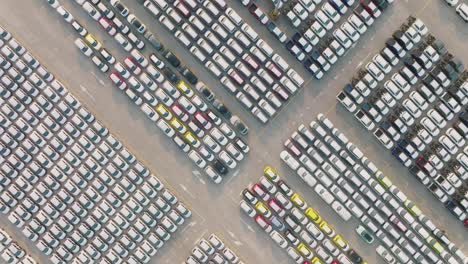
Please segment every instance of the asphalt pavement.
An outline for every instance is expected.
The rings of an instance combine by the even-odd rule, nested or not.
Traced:
[[[292,263],[284,251],[279,249],[255,223],[241,212],[238,205],[241,191],[259,178],[265,165],[274,166],[291,186],[303,195],[311,206],[317,209],[326,220],[370,263],[381,263],[375,252],[376,244],[368,246],[358,238],[354,231],[357,223],[353,221],[345,223],[314,193],[280,161],[279,156],[283,143],[301,123],[307,124],[321,111],[362,150],[403,191],[468,255],[467,232],[460,223],[401,165],[344,109],[336,101],[335,96],[350,79],[359,67],[383,47],[385,40],[411,14],[423,20],[434,35],[446,43],[448,50],[468,64],[468,54],[465,50],[468,42],[468,28],[457,14],[441,0],[397,0],[359,41],[358,45],[342,58],[322,80],[316,82],[266,29],[259,24],[237,0],[227,1],[258,33],[304,77],[306,85],[272,121],[263,126],[221,87],[221,83],[211,75],[193,58],[191,54],[138,4],[131,0],[123,1],[156,35],[220,97],[232,111],[242,117],[250,127],[248,139],[251,151],[235,172],[220,185],[215,185],[197,171],[192,162],[122,93],[82,55],[73,43],[76,36],[72,30],[44,0],[1,0],[0,5],[0,24],[6,28],[61,80],[74,95],[85,105],[141,160],[186,204],[193,210],[194,216],[190,223],[152,259],[152,263],[180,263],[188,256],[196,240],[211,233],[216,233],[247,263]],[[91,33],[95,34],[118,59],[122,59],[124,54],[115,42],[73,1],[60,1]],[[20,244],[43,263],[49,262],[5,217],[0,217],[0,226],[17,235]]]

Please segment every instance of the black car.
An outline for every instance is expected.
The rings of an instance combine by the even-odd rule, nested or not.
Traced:
[[[235,116],[233,116],[230,121],[242,135],[247,135],[249,130],[247,126],[248,125],[245,125],[239,117]]]
[[[410,50],[409,49],[407,45],[410,43],[405,43],[404,39],[405,39],[409,42],[411,41],[406,37],[402,31],[398,30],[396,30],[392,35],[396,42],[406,50]]]
[[[212,102],[214,99],[214,95],[212,91],[207,87],[204,85],[200,85],[197,89],[205,98],[206,99],[210,102]]]
[[[384,10],[388,7],[388,1],[386,0],[373,0],[371,1],[375,3],[373,4],[376,4],[379,8],[379,9],[383,11]]]
[[[459,116],[460,121],[463,123],[468,126],[468,112],[462,112]]]
[[[177,57],[177,56],[172,53],[173,52],[167,51],[163,54],[163,55],[172,66],[176,67],[176,68],[180,66],[181,62],[180,61]]]
[[[451,82],[457,79],[459,75],[459,73],[455,70],[451,64],[447,63],[440,66],[442,71],[447,77]]]
[[[387,48],[395,54],[395,56],[402,57],[404,56],[400,53],[404,51],[399,52],[399,48],[402,48],[394,39],[390,38],[388,40],[387,38],[386,44],[385,42]]]
[[[185,67],[181,67],[180,72],[188,81],[189,83],[193,85],[197,84],[198,80],[198,78],[192,71]]]
[[[306,59],[303,63],[304,66],[307,70],[309,72],[314,75],[315,75],[321,71],[320,66],[319,66],[314,62],[310,59]],[[312,67],[312,65],[315,65],[315,67]]]
[[[114,7],[118,12],[119,13],[123,16],[126,17],[129,13],[129,12],[128,8],[119,1],[115,1],[113,4],[111,1],[111,5],[115,6]]]
[[[441,55],[443,55],[447,53],[447,50],[444,43],[440,40],[439,39],[435,39],[431,44],[432,47]]]
[[[457,58],[452,58],[449,62],[449,63],[458,73],[462,73],[465,67],[464,66],[461,60]]]
[[[213,103],[212,102],[213,106],[220,112],[221,116],[222,114],[225,118],[230,119],[232,116],[232,114],[230,110],[220,101],[216,99],[215,99]]]
[[[290,41],[286,42],[285,46],[289,52],[290,51],[293,55],[294,54],[292,50],[292,49],[295,45],[295,44],[292,40],[288,40]]]
[[[348,251],[348,256],[351,262],[355,263],[356,264],[361,264],[363,261],[362,257],[358,254],[357,253],[357,252],[352,249]]]
[[[413,73],[419,77],[422,77],[424,73],[423,67],[425,66],[420,64],[412,57],[408,57],[404,59],[404,63]]]
[[[150,32],[147,32],[145,35],[145,37],[149,42],[154,49],[158,51],[163,51],[164,49],[164,47],[162,43],[157,40],[155,36]]]
[[[167,67],[166,67],[162,69],[163,74],[165,75],[167,79],[169,79],[172,83],[176,83],[180,80],[178,76],[170,69]]]
[[[228,173],[228,169],[222,162],[217,159],[215,159],[212,165],[213,165],[213,168],[221,175],[226,175]]]

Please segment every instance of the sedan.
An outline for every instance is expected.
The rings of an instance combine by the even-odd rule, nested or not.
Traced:
[[[127,85],[124,79],[116,72],[112,72],[109,76],[109,77],[114,84],[121,90],[125,90],[127,87]]]
[[[377,67],[376,63],[372,62],[369,62],[366,66],[367,71],[378,81],[382,81],[384,79],[384,75],[382,71]]]
[[[387,74],[391,71],[391,67],[388,62],[382,55],[378,54],[376,54],[373,58],[373,62],[375,62],[375,63],[379,68],[381,70],[385,73],[383,74]]]
[[[360,35],[356,29],[348,22],[344,22],[341,27],[341,28],[346,35],[354,42],[356,42],[359,40],[360,36]]]

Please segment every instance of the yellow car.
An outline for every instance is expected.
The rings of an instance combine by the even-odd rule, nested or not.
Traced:
[[[165,120],[170,121],[168,120],[172,119],[172,115],[170,111],[162,104],[159,104],[156,106],[156,110]]]
[[[297,246],[297,250],[307,259],[311,259],[313,257],[313,253],[312,252],[307,246],[302,243],[301,243]]]
[[[264,217],[269,218],[271,216],[271,212],[265,204],[264,204],[260,201],[256,203],[255,207]]]
[[[279,179],[279,176],[277,172],[270,166],[266,166],[263,172],[264,172],[264,175],[270,179],[272,181],[276,183]]]
[[[385,188],[389,189],[393,184],[388,177],[387,177],[382,174],[380,174],[376,176],[378,180]]]
[[[85,37],[85,39],[86,43],[93,47],[94,49],[99,50],[101,49],[102,45],[95,37],[95,36],[91,34],[87,34]]]
[[[308,207],[305,211],[306,216],[310,219],[317,224],[319,224],[321,222],[321,218],[319,214],[313,209],[310,207]]]
[[[311,264],[323,264],[323,262],[319,259],[321,258],[315,257],[311,260]]]
[[[201,145],[200,141],[189,131],[184,134],[184,137],[188,142],[189,143],[193,146],[197,148]]]
[[[412,215],[416,216],[416,217],[421,215],[422,213],[422,211],[409,199],[405,201],[404,204],[408,210]]]
[[[188,85],[182,80],[181,80],[177,82],[176,87],[184,94],[188,97],[192,97],[194,94],[194,93]]]
[[[430,237],[426,239],[427,243],[440,255],[443,250],[444,252],[444,248],[443,247],[438,241],[431,237]]]
[[[171,126],[179,132],[181,133],[185,133],[187,130],[186,128],[177,118],[173,117],[170,121]]]
[[[307,206],[307,205],[304,200],[298,193],[294,193],[291,197],[291,201],[301,209],[304,210]]]
[[[339,235],[337,235],[333,238],[333,242],[340,248],[344,251],[348,251],[350,248],[349,244]]]
[[[335,236],[335,231],[327,222],[323,221],[322,221],[319,226],[319,227],[327,236],[331,237]]]

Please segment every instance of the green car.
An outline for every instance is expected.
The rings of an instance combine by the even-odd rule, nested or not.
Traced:
[[[355,230],[364,241],[368,244],[372,244],[374,241],[374,237],[366,228],[361,225],[359,225]]]

